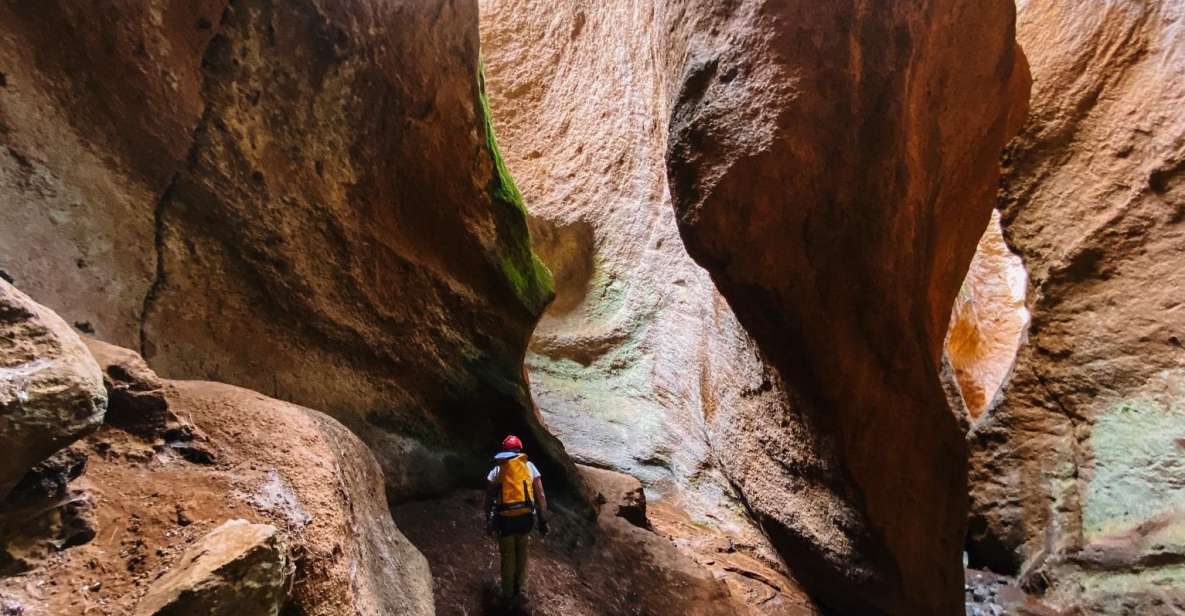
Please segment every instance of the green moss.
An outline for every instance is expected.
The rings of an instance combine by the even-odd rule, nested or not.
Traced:
[[[487,189],[495,207],[500,246],[504,252],[498,256],[499,266],[516,297],[524,307],[534,315],[540,315],[555,296],[553,276],[532,249],[527,222],[527,210],[521,193],[517,187],[502,156],[496,140],[491,111],[485,87],[484,64],[479,61],[478,78],[478,96],[487,146],[492,158],[494,173]]]

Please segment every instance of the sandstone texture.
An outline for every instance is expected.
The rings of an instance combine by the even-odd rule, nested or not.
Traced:
[[[107,397],[98,366],[76,333],[58,316],[6,282],[0,280],[0,452],[0,502],[29,469],[79,438],[99,428],[107,406]]]
[[[0,579],[0,596],[20,606],[25,616],[45,616],[106,610],[112,613],[224,613],[233,604],[235,613],[273,613],[276,583],[283,582],[279,605],[292,612],[311,616],[433,614],[432,583],[426,560],[395,526],[387,505],[382,472],[371,451],[344,426],[324,414],[232,386],[210,382],[166,380],[149,371],[135,352],[88,340],[107,376],[113,402],[124,417],[145,405],[120,401],[119,387],[148,393],[154,385],[165,415],[163,431],[148,431],[142,424],[106,425],[71,448],[86,457],[86,470],[69,477],[68,494],[85,496],[92,502],[95,533],[80,545],[69,545],[20,574]],[[35,535],[37,526],[25,524],[25,536]],[[0,510],[0,527],[8,513]]]
[[[1181,307],[1185,276],[1185,128],[1181,75],[1185,73],[1185,41],[1180,30],[1185,11],[1177,2],[1113,3],[1068,3],[1032,0],[1020,4],[1017,34],[1031,61],[1034,83],[1032,115],[1009,150],[1002,199],[1004,236],[1029,271],[1028,300],[1032,323],[1013,372],[997,402],[972,433],[970,558],[999,571],[1019,573],[1022,581],[1060,609],[1113,614],[1179,613],[1185,606],[1181,566],[1185,561],[1185,522],[1182,517],[1185,422],[1185,313]]]
[[[523,202],[498,153],[480,80],[476,2],[353,0],[342,2],[105,0],[98,3],[5,4],[0,10],[0,197],[6,205],[0,236],[0,271],[81,328],[125,347],[137,348],[162,375],[226,381],[324,410],[356,430],[380,455],[395,497],[443,490],[471,472],[504,431],[523,432],[558,480],[568,473],[559,444],[538,427],[521,367],[530,330],[552,296],[550,276],[531,251]]]
[[[241,519],[233,519],[219,526],[188,548],[174,568],[156,582],[136,608],[136,616],[192,615],[197,616],[221,613],[248,616],[276,616],[285,603],[285,586],[292,573],[286,548],[275,527],[267,524],[253,524]]]
[[[944,347],[952,366],[960,395],[972,420],[979,418],[990,404],[1011,370],[1027,328],[1029,315],[1025,302],[1027,275],[1020,258],[1011,252],[1004,241],[997,211],[993,211],[992,218],[980,241],[954,305]]]
[[[822,573],[803,578],[828,606],[853,612],[952,613],[961,608],[961,553],[966,505],[966,451],[960,427],[948,409],[938,375],[950,311],[990,212],[999,173],[998,155],[1024,117],[1029,77],[1014,38],[1012,3],[955,1],[845,3],[751,2],[726,10],[723,3],[692,3],[687,19],[722,20],[717,30],[699,28],[676,53],[686,59],[673,88],[668,168],[679,228],[691,255],[709,270],[724,296],[815,422],[815,430],[835,436],[844,468],[858,494],[860,524],[869,531],[875,568],[870,577]]]
[[[556,279],[556,298],[538,325],[527,356],[532,391],[547,425],[578,461],[639,477],[652,503],[666,503],[670,524],[658,532],[683,536],[695,528],[754,561],[749,569],[716,567],[721,577],[738,586],[753,582],[746,574],[758,566],[785,578],[786,566],[761,529],[789,529],[805,538],[796,554],[805,568],[827,560],[833,570],[867,568],[859,540],[848,540],[836,525],[851,524],[855,516],[825,436],[816,436],[790,405],[789,396],[704,271],[688,255],[679,236],[666,179],[667,106],[671,64],[654,50],[668,46],[667,18],[679,33],[693,26],[671,11],[679,3],[643,3],[618,0],[594,3],[483,0],[481,29],[488,90],[505,156],[531,208],[532,240]],[[788,592],[796,585],[788,579],[779,590]]]
[[[802,582],[830,607],[852,611],[950,612],[960,605],[965,453],[961,430],[946,408],[937,373],[951,306],[991,209],[999,153],[1023,117],[1028,75],[1013,40],[1013,8],[1006,2],[877,3],[873,6],[698,1],[570,3],[485,0],[482,31],[492,102],[508,157],[531,207],[536,248],[556,274],[557,299],[540,323],[528,360],[534,392],[547,422],[581,461],[635,473],[656,496],[681,499],[696,517],[748,539],[755,554],[770,552],[750,521],[755,520]],[[728,299],[726,304],[684,249],[679,233]]]

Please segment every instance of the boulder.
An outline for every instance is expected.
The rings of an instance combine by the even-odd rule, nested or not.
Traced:
[[[242,519],[233,519],[219,526],[191,546],[169,572],[157,581],[136,607],[135,616],[206,616],[212,614],[234,614],[244,616],[277,616],[286,603],[288,582],[292,572],[286,547],[274,526],[250,523]]]
[[[0,460],[0,501],[30,468],[79,438],[97,429],[102,422],[107,400],[98,366],[76,333],[56,314],[35,302],[7,282],[0,281],[0,449],[6,453]]]
[[[601,509],[601,513],[622,518],[634,525],[643,528],[650,528],[650,523],[646,515],[646,499],[641,482],[635,478],[623,473],[582,465],[576,466],[590,493],[588,500]]]
[[[1032,63],[1034,86],[1031,117],[1009,149],[1001,196],[1003,235],[1030,272],[1026,300],[1033,319],[1011,375],[997,401],[971,433],[971,513],[969,551],[972,563],[1019,575],[1029,589],[1046,593],[1045,600],[1065,612],[1163,614],[1185,611],[1185,594],[1180,589],[1180,563],[1185,561],[1185,497],[1181,470],[1185,465],[1185,310],[1180,309],[1185,281],[1185,115],[1181,111],[1185,48],[1179,29],[1185,10],[1179,2],[1076,3],[1036,0],[1020,4],[1017,35]]]
[[[78,613],[101,606],[111,613],[132,614],[139,599],[150,593],[156,610],[163,601],[179,610],[193,593],[183,590],[194,578],[190,556],[202,551],[207,533],[233,517],[272,529],[261,547],[269,556],[283,543],[296,574],[282,594],[291,612],[311,616],[410,614],[419,616],[432,613],[432,579],[423,555],[396,528],[388,508],[382,471],[372,452],[351,431],[325,414],[222,383],[161,379],[132,351],[88,339],[111,385],[161,397],[168,416],[164,433],[107,424],[66,451],[28,473],[13,495],[39,495],[51,501],[29,499],[32,523],[13,525],[13,543],[5,537],[5,512],[0,512],[0,593],[26,606],[28,615]],[[217,562],[200,561],[213,582],[198,589],[222,584]],[[87,520],[100,522],[102,533],[82,536]],[[174,575],[166,592],[155,583],[165,574]],[[23,571],[20,577],[2,577],[10,568]],[[216,452],[215,458],[193,456],[198,451]]]
[[[145,436],[161,436],[171,423],[177,421],[176,416],[169,412],[162,381],[149,367],[140,355],[132,351],[89,337],[84,337],[83,341],[102,369],[104,385],[108,393],[108,406],[105,423],[135,432]]]

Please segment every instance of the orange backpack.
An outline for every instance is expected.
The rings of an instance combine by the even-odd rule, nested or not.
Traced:
[[[498,479],[500,483],[500,495],[496,509],[499,515],[510,517],[526,515],[534,512],[533,493],[533,484],[526,454],[521,454],[500,462],[499,467]]]

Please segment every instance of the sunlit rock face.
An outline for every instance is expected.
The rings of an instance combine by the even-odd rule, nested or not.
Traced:
[[[955,303],[945,344],[945,348],[953,368],[960,392],[971,419],[977,419],[989,405],[1013,365],[1028,319],[1024,293],[1028,281],[1022,261],[1008,249],[1001,232],[998,212],[993,211],[992,218],[981,239]]]
[[[638,474],[653,489],[727,500],[730,483],[803,584],[829,606],[851,612],[946,613],[961,607],[961,551],[965,509],[964,438],[943,397],[936,372],[953,301],[991,210],[999,152],[1022,118],[1028,81],[1012,38],[1012,7],[1006,2],[879,3],[863,11],[850,4],[701,1],[581,3],[489,0],[483,4],[483,46],[500,133],[536,219],[537,249],[557,272],[557,302],[541,322],[527,363],[544,416],[582,460]],[[716,286],[689,260],[680,236],[715,278]]]
[[[1003,193],[1003,234],[1029,270],[1030,331],[998,403],[973,431],[971,559],[1002,570],[1018,570],[1054,604],[1095,613],[1174,613],[1184,608],[1180,563],[1185,561],[1185,472],[1185,347],[1185,312],[1181,289],[1185,287],[1185,187],[1182,181],[1185,123],[1181,102],[1185,65],[1184,8],[1177,2],[1071,3],[1031,0],[1019,4],[1018,36],[1032,63],[1034,86],[1031,119],[1010,149]]]
[[[532,328],[551,297],[550,277],[530,250],[525,210],[493,142],[480,84],[476,2],[359,0],[336,2],[106,0],[97,3],[41,2],[0,6],[0,248],[0,268],[33,296],[100,337],[139,350],[165,375],[230,382],[329,412],[361,434],[380,456],[396,497],[445,489],[459,477],[479,476],[489,447],[507,431],[523,432],[544,461],[561,455],[532,413],[521,363]]]
[[[676,227],[665,175],[667,75],[665,59],[654,54],[666,41],[662,3],[615,1],[590,4],[517,0],[482,1],[483,58],[499,140],[531,210],[534,247],[554,273],[557,296],[536,329],[527,358],[532,390],[546,423],[580,462],[624,471],[642,480],[654,505],[685,509],[697,524],[731,537],[741,550],[781,569],[780,559],[748,512],[753,510],[773,527],[790,528],[804,539],[803,557],[829,561],[832,570],[864,567],[864,555],[835,526],[835,520],[851,520],[851,508],[837,495],[833,459],[789,404],[787,394],[704,271],[686,253]]]

